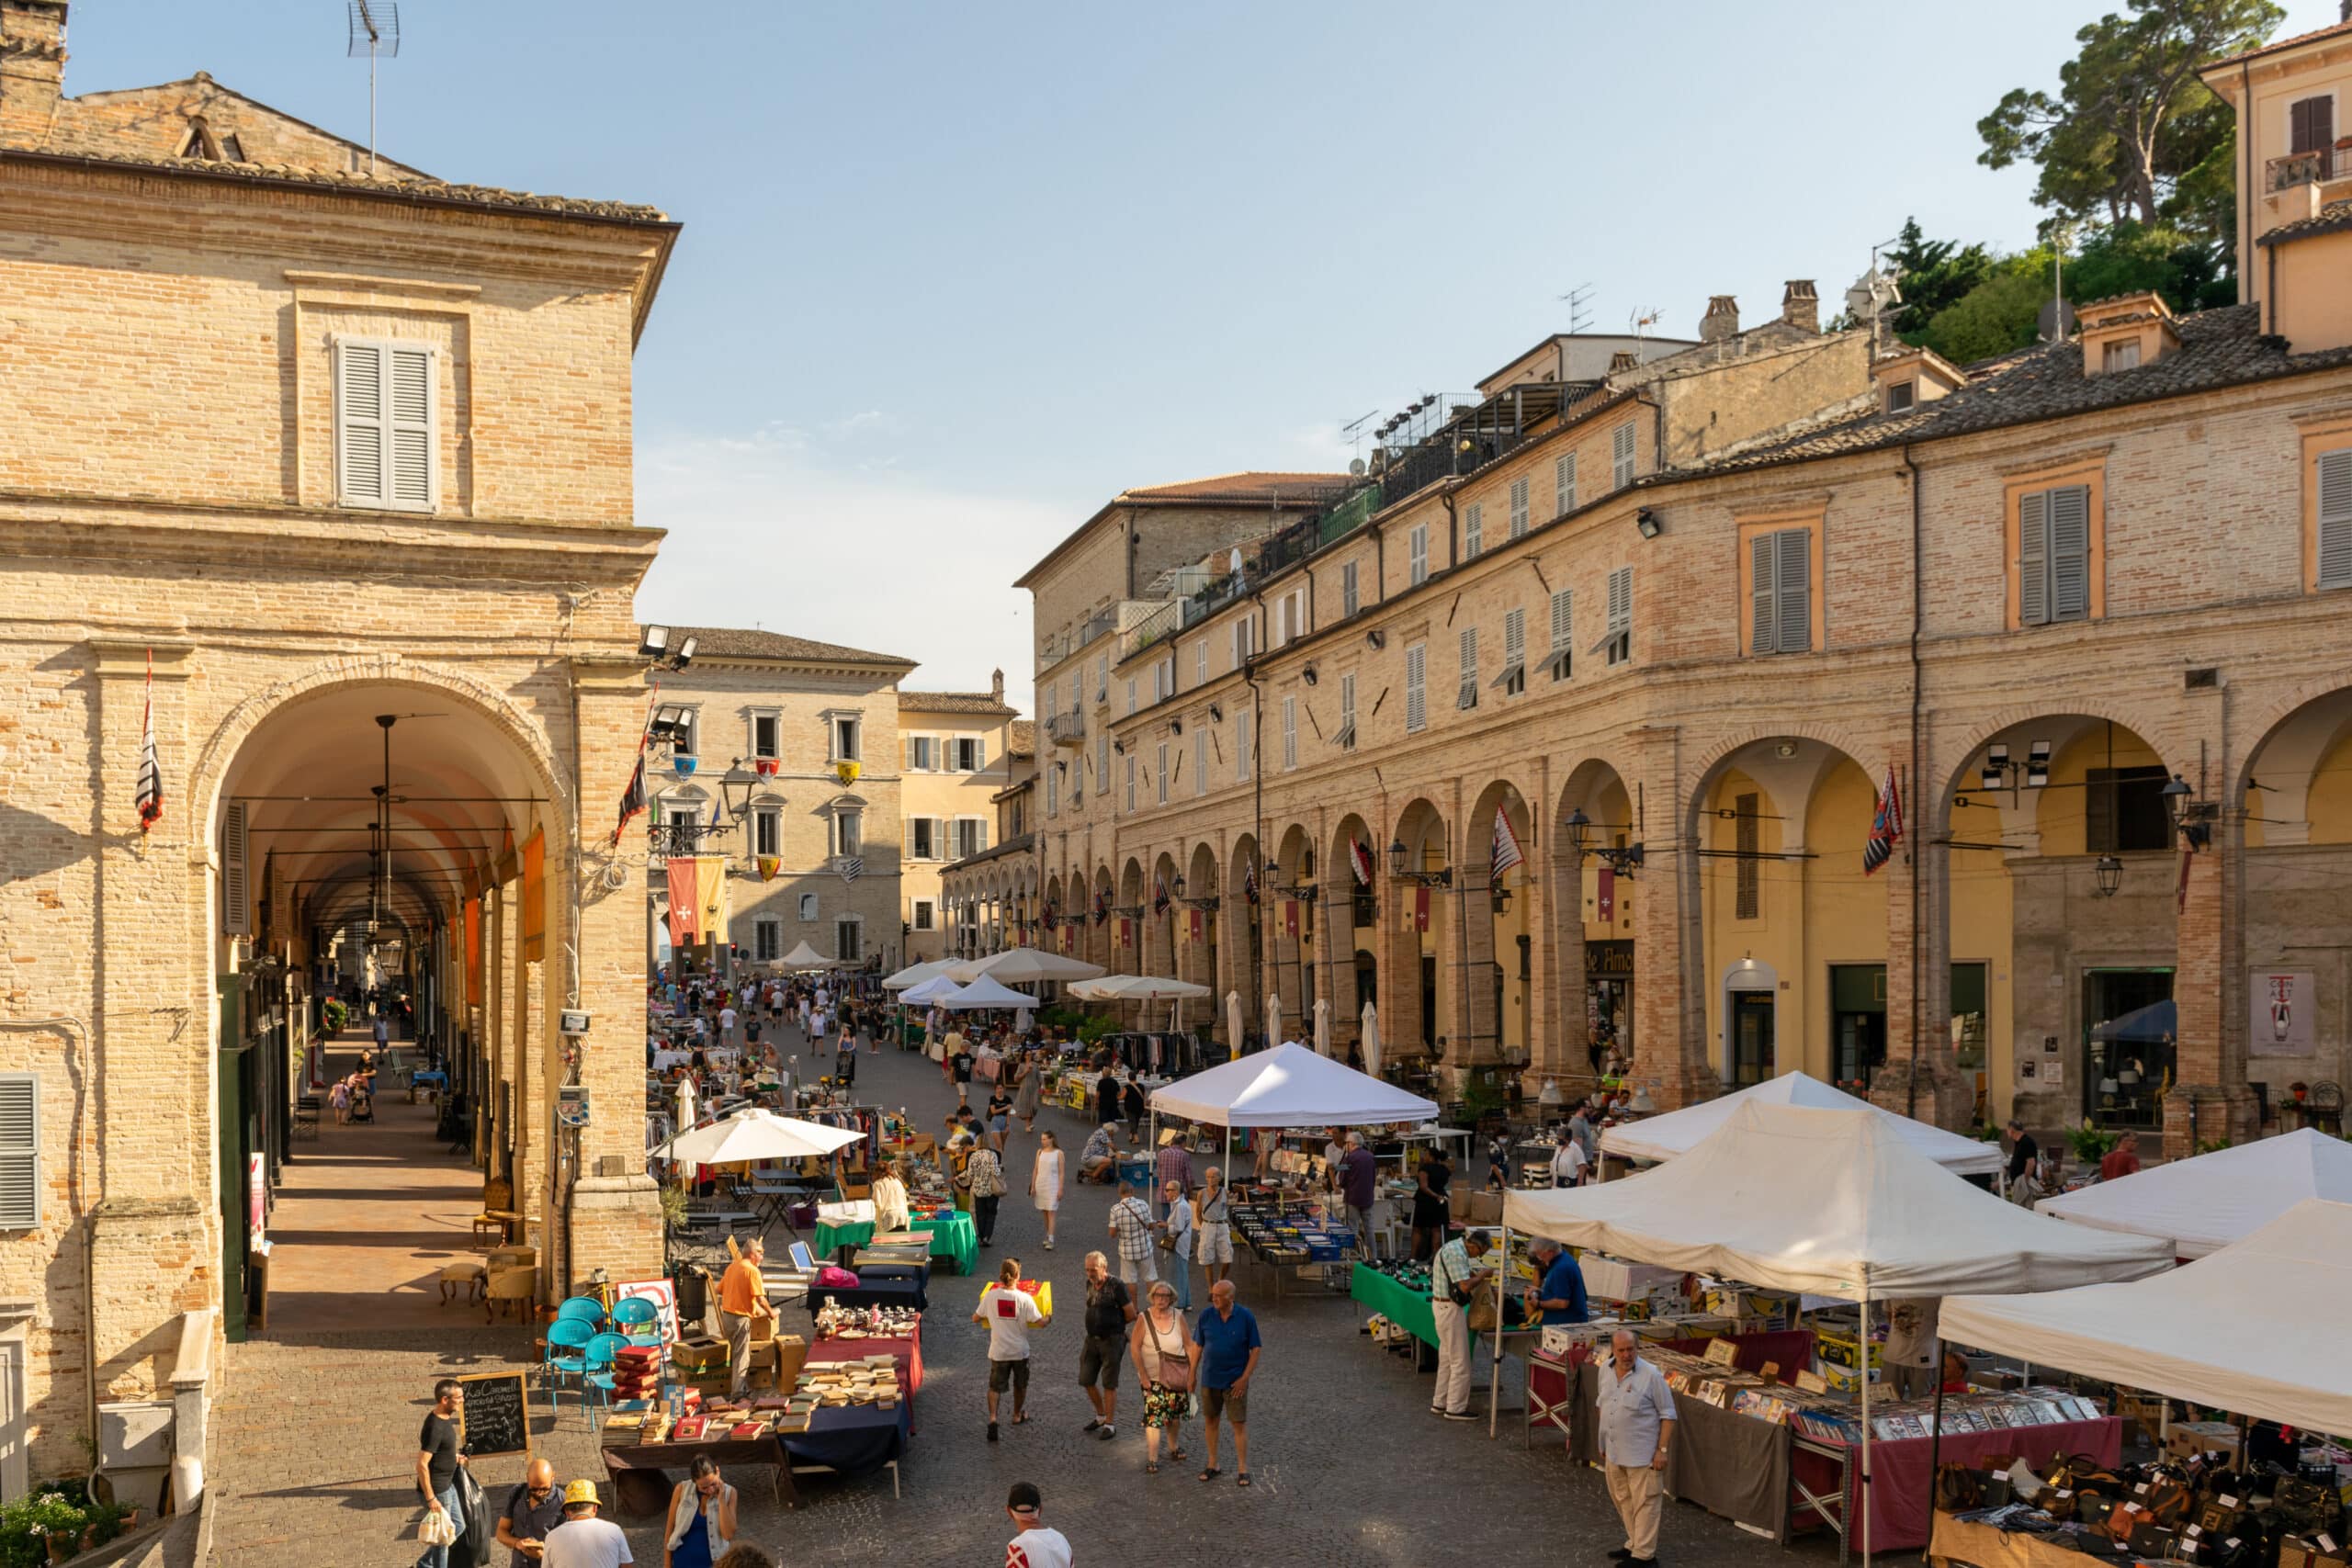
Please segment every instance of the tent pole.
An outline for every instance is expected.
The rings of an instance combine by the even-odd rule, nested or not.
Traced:
[[[1147,1156],[1150,1163],[1153,1178],[1148,1184],[1150,1190],[1147,1204],[1159,1217],[1165,1218],[1165,1213],[1159,1209],[1157,1178],[1157,1109],[1149,1109],[1148,1114],[1148,1142],[1147,1147]]]
[[[1500,1376],[1500,1365],[1503,1355],[1503,1325],[1505,1303],[1505,1280],[1510,1259],[1510,1232],[1507,1221],[1502,1227],[1499,1258],[1495,1273],[1496,1314],[1492,1351],[1490,1357],[1489,1439],[1498,1435]]]
[[[1866,1284],[1861,1293],[1859,1335],[1858,1373],[1861,1383],[1860,1405],[1861,1426],[1860,1504],[1861,1514],[1862,1568],[1870,1568],[1871,1554],[1871,1439],[1870,1405],[1871,1374],[1870,1298]]]
[[[1931,1442],[1928,1506],[1927,1513],[1931,1544],[1936,1513],[1937,1478],[1939,1472],[1940,1427],[1944,1398],[1944,1379],[1942,1373],[1942,1346],[1939,1337],[1933,1343],[1935,1389],[1930,1438]],[[1924,1562],[1928,1557],[1928,1548],[1923,1547],[1921,1555]]]

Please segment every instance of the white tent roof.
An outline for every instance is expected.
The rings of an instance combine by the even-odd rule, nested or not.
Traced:
[[[1765,1286],[1853,1299],[2049,1290],[2146,1275],[2168,1267],[2171,1254],[2162,1243],[2061,1225],[2007,1202],[1939,1168],[1875,1112],[1773,1106],[1747,1100],[1721,1127],[1678,1159],[1625,1179],[1577,1189],[1508,1193],[1504,1214],[1509,1226],[1642,1261]]]
[[[2039,1201],[2037,1211],[2084,1225],[2160,1237],[2171,1243],[2178,1258],[2199,1258],[2251,1235],[2302,1200],[2315,1198],[2352,1203],[2352,1145],[2307,1128],[2164,1165]]]
[[[939,1005],[949,1010],[963,1010],[1000,1008],[1031,1008],[1036,1006],[1036,998],[1012,990],[989,975],[982,975],[968,984],[940,998]]]
[[[1153,1091],[1148,1104],[1159,1114],[1231,1127],[1275,1127],[1374,1124],[1426,1121],[1438,1114],[1438,1105],[1295,1043],[1283,1043],[1270,1050],[1245,1055]]]
[[[1142,1001],[1198,998],[1214,995],[1210,987],[1197,984],[1162,976],[1110,976],[1076,982],[1069,987],[1069,994],[1078,999],[1092,1001]]]
[[[682,1163],[714,1165],[827,1155],[860,1139],[858,1132],[786,1117],[762,1108],[747,1109],[708,1126],[691,1129],[655,1149],[653,1154]]]
[[[960,992],[961,987],[943,974],[934,975],[912,985],[902,992],[900,1001],[913,1005],[927,1005],[944,1002]]]
[[[1682,1155],[1725,1122],[1740,1104],[1749,1102],[1842,1110],[1870,1110],[1888,1120],[1901,1136],[1937,1163],[1958,1174],[1989,1174],[2002,1166],[1999,1147],[1876,1108],[1868,1102],[1801,1072],[1791,1072],[1718,1098],[1605,1131],[1600,1140],[1604,1151],[1626,1157],[1662,1162]]]
[[[910,989],[941,975],[948,965],[947,960],[933,960],[915,964],[899,971],[885,978],[880,984],[883,989],[896,991]]]
[[[798,971],[833,968],[834,961],[817,953],[805,939],[779,961],[784,968]]]
[[[2343,1352],[2352,1338],[2352,1204],[2306,1198],[2240,1241],[2155,1278],[2024,1297],[1974,1296],[1947,1300],[1939,1317],[1940,1333],[1957,1342],[2238,1414],[2335,1434],[2352,1434],[2352,1359]]]
[[[1084,961],[1028,947],[1015,947],[975,960],[946,962],[942,971],[960,983],[969,983],[985,974],[1003,985],[1025,985],[1046,981],[1061,982],[1088,979],[1103,975],[1103,967]]]

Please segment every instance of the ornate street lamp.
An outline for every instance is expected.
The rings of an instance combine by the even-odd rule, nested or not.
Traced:
[[[1590,820],[1581,808],[1574,808],[1564,825],[1567,830],[1571,850],[1579,855],[1585,851],[1591,824]]]
[[[741,765],[741,759],[736,759],[729,772],[718,779],[723,807],[734,823],[741,824],[749,815],[751,792],[759,781],[759,775]]]
[[[2192,851],[2206,847],[2211,841],[2211,827],[2202,819],[2203,808],[2194,801],[2194,792],[2180,774],[2177,773],[2160,791],[2176,830],[2186,838]]]
[[[2100,898],[2110,898],[2118,892],[2123,867],[2121,861],[2113,854],[2100,856],[2095,864],[2096,892]]]

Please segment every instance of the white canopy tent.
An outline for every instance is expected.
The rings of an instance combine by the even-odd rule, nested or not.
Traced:
[[[899,1001],[910,1006],[927,1006],[944,1002],[963,989],[956,982],[943,974],[934,974],[902,991]]]
[[[947,960],[933,960],[914,964],[893,974],[880,982],[883,990],[904,991],[939,976],[948,965]]]
[[[830,969],[835,966],[835,961],[819,954],[805,939],[779,961],[781,967],[797,973]]]
[[[1067,982],[1094,978],[1104,974],[1102,967],[1078,959],[1027,947],[1016,947],[977,959],[944,963],[943,972],[960,983],[968,983],[985,975],[1006,986],[1029,985],[1046,981]]]
[[[984,975],[938,999],[938,1006],[950,1010],[975,1010],[991,1009],[1031,1009],[1037,1005],[1036,998],[1009,988],[989,975]]]
[[[2040,1201],[2037,1212],[2084,1225],[2164,1238],[2179,1258],[2199,1258],[2251,1235],[2306,1199],[2352,1203],[2352,1145],[2309,1127],[2177,1161]]]
[[[1602,1150],[1626,1158],[1663,1162],[1681,1156],[1729,1121],[1741,1104],[1751,1102],[1829,1110],[1867,1111],[1884,1118],[1899,1135],[1934,1161],[1956,1174],[1992,1174],[2002,1167],[1999,1147],[1885,1111],[1801,1072],[1791,1072],[1715,1099],[1607,1130],[1600,1140]]]
[[[2142,1277],[2168,1269],[2172,1255],[2161,1242],[2057,1224],[1958,1179],[1914,1145],[1886,1115],[1872,1110],[1821,1110],[1747,1100],[1682,1156],[1628,1179],[1575,1189],[1507,1193],[1504,1233],[1519,1230],[1678,1269],[1859,1303],[1867,1319],[1871,1301],[1990,1292],[2041,1292]],[[1861,1393],[1863,1497],[1870,1481],[1870,1383]],[[1862,1560],[1870,1561],[1870,1506],[1862,1505]]]
[[[1152,1119],[1151,1146],[1158,1146],[1157,1122],[1163,1115],[1224,1126],[1226,1160],[1229,1164],[1233,1128],[1420,1123],[1438,1115],[1438,1105],[1298,1044],[1288,1043],[1231,1060],[1155,1090],[1148,1100]]]
[[[1067,987],[1071,998],[1091,1001],[1145,1001],[1201,998],[1214,995],[1209,987],[1161,976],[1107,976],[1073,982]]]
[[[1939,1326],[1947,1339],[2209,1406],[2335,1435],[2352,1434],[2352,1203],[2306,1197],[2242,1239],[2158,1277],[2027,1296],[1971,1295],[1945,1301]]]

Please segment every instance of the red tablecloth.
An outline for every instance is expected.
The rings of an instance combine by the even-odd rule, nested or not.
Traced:
[[[1810,1328],[1737,1335],[1731,1337],[1736,1348],[1734,1364],[1741,1371],[1759,1373],[1766,1362],[1777,1363],[1782,1382],[1792,1382],[1797,1371],[1810,1369],[1815,1337]],[[1690,1339],[1666,1342],[1665,1348],[1686,1354],[1703,1356],[1710,1341],[1707,1336]]]
[[[1938,1462],[1981,1464],[1993,1455],[2015,1455],[2038,1471],[2057,1454],[2087,1454],[2109,1468],[2120,1461],[2123,1423],[2117,1417],[2091,1421],[2060,1423],[1982,1433],[1945,1434],[1939,1449],[1929,1438],[1876,1440],[1871,1444],[1873,1503],[1870,1523],[1872,1551],[1916,1549],[1928,1543],[1931,1520],[1931,1448]],[[1799,1447],[1792,1454],[1792,1474],[1815,1492],[1835,1484],[1836,1466]],[[1848,1539],[1853,1551],[1860,1551],[1863,1535],[1858,1511]],[[1860,1491],[1859,1456],[1855,1456],[1853,1486]]]
[[[921,1345],[921,1325],[909,1337],[829,1337],[817,1340],[809,1348],[805,1361],[810,1365],[863,1361],[870,1356],[888,1354],[893,1358],[911,1416],[916,1395],[922,1384],[923,1366]]]

